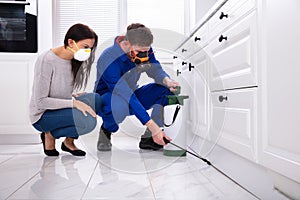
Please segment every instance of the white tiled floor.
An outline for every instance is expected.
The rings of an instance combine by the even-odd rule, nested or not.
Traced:
[[[162,151],[140,151],[138,147],[139,138],[114,136],[112,140],[113,148],[112,152],[97,152],[96,148],[97,134],[83,136],[77,141],[77,145],[87,151],[87,156],[83,158],[75,157],[61,151],[59,146],[62,140],[57,141],[57,148],[60,152],[60,157],[45,157],[42,151],[42,145],[0,145],[0,199],[16,199],[75,200],[109,199],[120,200],[127,199],[134,200],[176,200],[187,199],[191,200],[208,199],[240,200],[255,199],[254,197],[214,170],[198,159],[189,155],[185,157],[168,157],[163,155]]]

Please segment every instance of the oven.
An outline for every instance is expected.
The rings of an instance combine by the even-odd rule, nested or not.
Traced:
[[[37,30],[37,0],[0,0],[0,52],[28,52],[33,53],[37,52],[38,43]]]

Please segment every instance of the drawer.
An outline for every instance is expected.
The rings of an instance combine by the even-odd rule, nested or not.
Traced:
[[[193,41],[197,46],[196,45],[197,49],[195,50],[199,51],[197,50],[202,49],[208,44],[209,38],[208,25],[206,22],[202,27],[197,30],[191,37],[191,41]]]
[[[208,25],[206,24],[204,24],[201,28],[186,41],[177,51],[178,54],[182,55],[185,59],[190,57],[190,56],[194,54],[205,46],[208,42]]]
[[[218,36],[213,39],[211,43],[207,47],[207,51],[211,61],[210,85],[211,91],[236,88],[246,87],[253,86],[257,86],[257,31],[256,12],[254,11],[251,13],[242,20],[230,27],[227,31],[223,32]],[[223,36],[223,40],[219,39]]]
[[[227,27],[232,24],[240,18],[245,15],[253,9],[255,8],[256,2],[255,0],[229,0],[219,9],[209,21],[209,26],[210,36],[213,37],[215,36],[222,31]]]
[[[255,148],[255,141],[257,130],[256,131],[257,121],[256,123],[257,115],[257,105],[256,101],[257,95],[257,88],[253,88],[247,89],[234,90],[219,92],[214,92],[211,94],[212,108],[212,113],[211,119],[212,119],[210,135],[210,140],[248,159],[252,160],[256,160]]]

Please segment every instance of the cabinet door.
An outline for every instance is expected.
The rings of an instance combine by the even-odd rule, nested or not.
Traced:
[[[9,54],[2,54],[0,57],[0,71],[1,69],[0,78],[0,91],[3,93],[0,106],[0,134],[25,134],[32,133],[36,132],[32,127],[29,121],[29,114],[28,110],[32,84],[34,63],[36,58],[36,54],[23,54],[25,55],[18,54],[18,56]]]
[[[252,12],[249,16],[235,24],[227,31],[221,33],[209,44],[208,48],[208,52],[210,56],[212,61],[211,70],[211,80],[210,86],[212,91],[217,91],[225,89],[237,88],[253,86],[257,85],[257,55],[256,18],[256,12]]]
[[[209,66],[209,60],[205,50],[202,50],[192,56],[189,60],[189,69],[192,74],[192,81],[191,79],[192,84],[191,103],[191,107],[190,114],[192,118],[192,132],[197,135],[205,139],[208,135],[209,125],[209,111],[210,107],[209,98],[208,72]]]
[[[178,80],[180,84],[181,88],[181,92],[180,95],[186,95],[190,97],[184,101],[184,105],[185,109],[188,113],[185,115],[186,119],[182,119],[185,121],[181,123],[185,123],[187,124],[186,127],[188,132],[192,131],[191,130],[193,117],[190,112],[191,108],[191,95],[193,86],[191,80],[193,80],[192,73],[191,73],[186,65],[185,64],[183,68],[182,66],[180,70],[179,68],[180,74],[178,74],[178,78],[175,80]]]
[[[248,159],[255,161],[256,159],[256,123],[257,113],[256,108],[257,88],[251,88],[253,89],[229,90],[230,91],[214,92],[212,94],[212,124],[210,132],[210,138],[211,142],[218,144]]]
[[[299,68],[300,58],[299,54],[300,50],[299,39],[300,32],[299,21],[300,15],[299,11],[300,7],[300,1],[296,0],[288,0],[284,1],[276,0],[267,0],[262,2],[263,14],[263,21],[261,21],[262,46],[264,50],[261,58],[262,62],[260,85],[261,90],[260,97],[260,111],[261,109],[259,124],[260,131],[259,136],[260,145],[259,162],[265,166],[283,175],[300,183],[300,148],[299,144],[300,140],[300,117],[299,119],[300,107],[299,103],[300,95],[300,85],[299,81],[300,67]],[[298,195],[295,199],[300,198],[298,185]],[[279,16],[278,13],[287,13]]]

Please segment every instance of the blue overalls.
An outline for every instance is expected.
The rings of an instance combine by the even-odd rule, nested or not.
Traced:
[[[116,132],[119,128],[118,124],[124,120],[126,116],[135,115],[140,121],[144,125],[152,118],[161,128],[163,125],[163,113],[161,107],[167,105],[166,95],[170,95],[172,93],[162,83],[164,78],[169,76],[162,68],[160,64],[155,57],[151,47],[149,51],[149,60],[152,65],[146,72],[149,77],[154,79],[155,83],[151,83],[138,88],[137,82],[141,76],[141,72],[138,71],[135,65],[120,47],[117,41],[120,37],[116,37],[113,46],[106,49],[104,51],[100,56],[97,63],[97,78],[95,85],[94,91],[102,96],[102,108],[97,114],[102,117],[104,130],[105,129],[111,132]],[[153,107],[151,118],[146,111]]]

